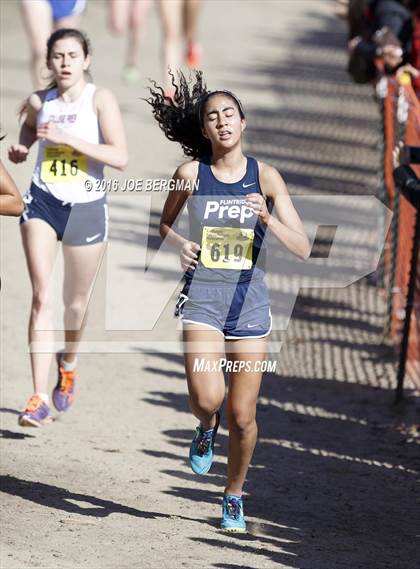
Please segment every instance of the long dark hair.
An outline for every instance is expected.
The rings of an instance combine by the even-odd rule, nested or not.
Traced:
[[[163,88],[157,85],[155,81],[151,80],[153,87],[149,87],[150,97],[144,100],[151,105],[153,115],[167,139],[177,142],[182,146],[184,154],[195,159],[211,156],[212,152],[211,143],[202,133],[203,115],[204,106],[211,96],[218,94],[226,94],[234,101],[239,111],[241,118],[245,117],[241,102],[232,92],[223,90],[209,91],[203,79],[203,73],[199,70],[192,70],[193,78],[187,79],[180,70],[177,74],[177,82],[174,74],[170,72],[174,92],[172,96],[165,95]]]

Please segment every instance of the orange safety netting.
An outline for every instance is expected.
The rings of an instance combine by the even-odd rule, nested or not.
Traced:
[[[389,79],[388,84],[388,93],[384,102],[385,151],[384,170],[386,187],[388,199],[388,205],[398,217],[398,230],[394,233],[390,230],[388,234],[384,254],[385,285],[388,289],[388,294],[392,294],[392,311],[390,317],[390,332],[395,343],[399,347],[401,340],[401,334],[405,316],[405,310],[409,278],[411,267],[416,212],[415,208],[401,195],[399,202],[395,198],[395,189],[393,177],[393,149],[403,133],[402,139],[405,144],[415,146],[420,146],[420,104],[411,85],[400,85],[393,79]],[[416,385],[420,388],[420,267],[418,267],[413,310],[411,320],[406,369],[407,373]],[[394,265],[394,280],[392,293],[389,289],[393,274],[393,265],[392,261],[393,253],[396,253]],[[419,177],[420,175],[420,165],[410,165]]]

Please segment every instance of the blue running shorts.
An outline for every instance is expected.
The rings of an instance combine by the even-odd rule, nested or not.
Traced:
[[[32,219],[41,219],[50,225],[56,233],[57,239],[66,245],[79,246],[95,244],[107,240],[108,226],[108,208],[105,196],[93,202],[71,204],[61,201],[32,183],[30,189],[23,198],[26,207],[20,219],[20,224]]]
[[[86,4],[86,0],[48,0],[51,7],[53,20],[55,22],[70,16],[77,16],[81,14],[85,8]]]
[[[234,286],[230,284],[214,284],[194,282],[187,282],[180,293],[176,306],[175,315],[181,317],[184,325],[193,324],[201,324],[207,327],[215,329],[222,333],[226,339],[259,338],[267,336],[271,330],[271,315],[269,297],[267,287],[262,279],[253,279],[249,282],[239,283]]]

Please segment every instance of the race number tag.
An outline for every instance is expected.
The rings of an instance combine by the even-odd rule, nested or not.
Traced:
[[[86,156],[67,146],[56,146],[50,147],[46,146],[41,167],[41,179],[47,183],[69,183],[84,180],[88,174],[88,160]]]
[[[248,229],[221,227],[210,227],[203,227],[201,251],[200,259],[203,265],[208,268],[229,269],[243,270],[252,268],[252,256],[254,233],[254,229]]]

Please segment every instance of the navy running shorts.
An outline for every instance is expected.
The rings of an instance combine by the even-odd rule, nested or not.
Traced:
[[[108,208],[105,196],[93,202],[71,204],[71,203],[61,201],[32,183],[30,188],[23,198],[25,209],[20,219],[20,225],[31,219],[41,219],[50,225],[56,233],[57,239],[66,245],[77,246],[84,246],[99,243],[107,240],[108,226]]]
[[[269,297],[267,287],[262,279],[254,279],[249,282],[234,285],[228,284],[219,285],[195,282],[187,282],[180,293],[176,306],[175,315],[180,317],[184,325],[193,324],[200,324],[219,331],[224,335],[225,339],[261,338],[267,336],[271,330],[271,315]]]

